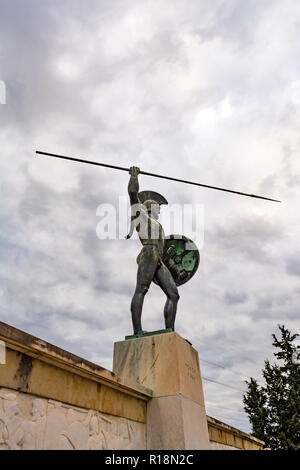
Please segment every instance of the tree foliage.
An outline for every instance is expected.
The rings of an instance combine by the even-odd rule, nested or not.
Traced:
[[[249,417],[250,422],[252,426],[252,434],[265,442],[265,446],[274,450],[300,450],[300,366],[294,341],[299,334],[293,334],[282,325],[278,325],[282,337],[278,340],[274,333],[272,345],[276,348],[275,357],[278,361],[274,364],[270,364],[269,360],[265,360],[265,366],[262,372],[265,385],[259,386],[257,381],[252,378],[247,382],[248,389],[243,398],[244,404],[244,408]]]

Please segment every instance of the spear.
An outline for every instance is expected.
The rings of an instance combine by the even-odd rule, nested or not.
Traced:
[[[140,171],[140,174],[169,180],[184,183],[198,186],[206,188],[211,189],[227,192],[249,197],[267,200],[275,202],[281,202],[281,201],[253,194],[246,193],[238,191],[231,190],[224,188],[213,186],[176,178],[148,172]],[[129,172],[129,168],[122,167],[118,166],[91,161],[67,156],[61,155],[40,151],[36,151],[36,154],[41,155],[59,158],[93,165]]]

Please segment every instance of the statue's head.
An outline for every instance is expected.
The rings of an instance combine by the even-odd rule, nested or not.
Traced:
[[[166,204],[164,205],[168,204],[168,201],[160,194],[156,192],[148,190],[140,192],[139,192],[138,196],[140,201],[144,206],[151,217],[157,220],[159,218],[160,210],[160,206]]]
[[[160,205],[157,201],[150,199],[147,200],[143,202],[143,204],[145,207],[149,215],[153,218],[157,220],[158,220],[160,212]]]

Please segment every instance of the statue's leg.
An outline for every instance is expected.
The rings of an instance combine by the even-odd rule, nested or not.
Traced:
[[[157,266],[159,259],[156,252],[150,247],[143,250],[140,259],[138,267],[136,288],[131,304],[131,311],[133,328],[134,334],[139,334],[143,333],[141,322],[141,318],[142,310],[145,294],[146,294],[153,279]]]
[[[155,275],[155,279],[161,288],[167,296],[167,298],[164,309],[165,327],[170,328],[174,331],[175,324],[175,320],[177,308],[177,304],[180,297],[178,291],[176,284],[170,272],[167,267],[163,264],[157,268]]]

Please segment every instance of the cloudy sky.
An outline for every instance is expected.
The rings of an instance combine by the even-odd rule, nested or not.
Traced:
[[[208,414],[246,431],[250,429],[242,407],[243,380],[250,375],[259,379],[265,358],[272,358],[272,335],[282,323],[294,332],[299,331],[300,281],[299,217],[300,35],[300,3],[294,0],[87,0],[0,0],[0,95],[1,281],[1,320],[110,369],[112,365],[113,343],[132,333],[129,304],[135,287],[136,256],[141,248],[138,240],[125,241],[123,232],[117,240],[99,240],[96,233],[98,204],[111,203],[118,207],[118,200],[127,196],[128,174],[121,172],[53,159],[35,156],[36,149],[128,167],[137,164],[141,169],[282,200],[281,204],[140,176],[140,188],[160,191],[171,203],[201,205],[204,211],[204,242],[200,248],[201,264],[193,279],[181,288],[176,323],[177,332],[192,342],[200,356]],[[152,286],[145,301],[142,326],[149,331],[163,328],[164,295],[157,286]]]

